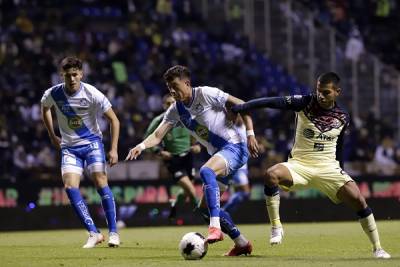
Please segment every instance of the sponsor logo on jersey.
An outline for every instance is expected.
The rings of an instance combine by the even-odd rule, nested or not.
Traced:
[[[69,128],[73,129],[74,130],[82,127],[83,126],[83,122],[82,118],[78,116],[76,116],[68,118],[68,124]]]
[[[209,131],[206,127],[201,125],[197,125],[197,127],[195,129],[195,133],[204,140],[208,140],[209,132]]]
[[[321,133],[319,134],[314,138],[325,141],[332,141],[336,138],[331,136]]]

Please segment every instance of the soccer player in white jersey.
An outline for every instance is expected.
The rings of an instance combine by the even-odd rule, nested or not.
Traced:
[[[247,161],[250,153],[254,158],[258,154],[258,145],[254,135],[252,120],[247,114],[242,117],[247,130],[247,138],[245,127],[236,122],[237,116],[231,113],[231,121],[227,110],[233,105],[244,102],[216,88],[206,86],[192,87],[189,68],[179,65],[169,68],[164,75],[164,79],[171,95],[175,98],[176,102],[167,110],[163,120],[153,133],[148,136],[144,141],[130,150],[126,159],[132,160],[137,158],[145,148],[152,147],[159,144],[168,131],[179,124],[187,128],[197,141],[206,147],[211,157],[200,169],[200,175],[204,184],[203,188],[205,199],[201,201],[203,215],[209,217],[209,224],[207,242],[212,243],[223,239],[222,231],[228,234],[235,244],[232,250],[224,255],[231,256],[237,256],[243,254],[250,254],[252,249],[250,242],[242,235],[234,224],[228,213],[220,209],[220,190],[217,179],[221,182],[221,190],[225,190],[230,176],[243,166]]]
[[[269,217],[272,227],[271,231],[270,244],[281,244],[284,232],[280,221],[279,210],[280,200],[278,186],[285,190],[295,190],[301,188],[314,188],[324,193],[335,203],[343,202],[357,213],[361,226],[368,237],[373,247],[373,255],[377,258],[390,258],[390,255],[383,250],[380,243],[378,231],[372,211],[368,206],[358,187],[354,181],[342,168],[342,151],[344,132],[349,123],[349,115],[335,103],[342,90],[339,86],[340,78],[335,72],[327,72],[318,77],[315,94],[280,97],[271,97],[255,99],[231,108],[235,112],[247,112],[256,108],[272,108],[296,111],[296,126],[295,141],[287,162],[277,164],[266,170],[265,175],[265,186],[266,204]]]
[[[89,233],[89,238],[83,248],[93,248],[97,244],[104,241],[104,237],[99,231],[90,215],[86,204],[79,191],[80,178],[86,165],[102,200],[102,204],[106,217],[109,230],[109,247],[117,247],[121,244],[116,225],[116,217],[115,204],[112,192],[108,186],[106,172],[106,162],[101,132],[97,120],[97,115],[100,111],[110,123],[111,133],[111,147],[108,154],[110,167],[118,163],[117,149],[120,123],[113,110],[109,101],[101,92],[91,85],[81,81],[83,76],[81,59],[73,57],[66,57],[61,62],[61,74],[65,82],[54,86],[45,91],[41,101],[42,119],[47,129],[51,141],[56,148],[61,151],[61,173],[66,192],[75,212]],[[51,109],[53,105],[56,112],[61,138],[57,136],[54,130]]]

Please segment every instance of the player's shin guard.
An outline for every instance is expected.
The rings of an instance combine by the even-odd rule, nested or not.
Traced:
[[[220,228],[220,225],[218,224],[218,220],[220,212],[220,197],[219,188],[216,180],[216,176],[215,172],[211,169],[207,167],[202,167],[200,170],[200,175],[204,184],[204,194],[207,205],[209,209],[210,219],[210,226]]]
[[[373,246],[373,250],[379,249],[381,248],[378,231],[372,211],[369,207],[366,208],[357,212],[357,214],[359,217],[359,221],[364,231],[368,237]]]
[[[270,222],[272,227],[279,227],[283,226],[281,224],[279,212],[280,200],[279,190],[278,186],[272,187],[265,185],[264,188],[264,192],[266,196],[266,205]]]
[[[90,215],[86,204],[79,190],[79,188],[66,188],[66,192],[71,204],[82,223],[89,232],[93,232],[97,233],[99,232],[95,225],[93,220]]]
[[[107,186],[97,190],[102,200],[102,206],[105,214],[109,232],[117,232],[116,219],[116,211],[115,204],[112,191],[111,190],[108,186]]]
[[[222,209],[230,213],[234,211],[239,205],[241,203],[249,199],[250,195],[250,193],[248,192],[238,191],[232,195]]]

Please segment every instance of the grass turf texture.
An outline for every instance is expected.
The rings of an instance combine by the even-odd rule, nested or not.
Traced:
[[[178,252],[178,244],[181,237],[187,232],[196,231],[206,235],[206,225],[194,226],[155,227],[129,228],[121,230],[122,244],[120,248],[109,248],[104,243],[93,249],[81,249],[87,237],[83,230],[40,231],[22,232],[0,232],[0,266],[27,266],[31,267],[38,266],[140,266],[219,266],[297,266],[400,266],[400,221],[378,221],[382,245],[392,255],[392,259],[386,260],[379,260],[372,258],[371,248],[368,241],[359,224],[355,222],[285,224],[285,234],[284,243],[279,246],[271,247],[268,243],[269,225],[241,225],[239,229],[252,241],[254,249],[251,256],[227,257],[220,256],[232,247],[232,241],[226,235],[224,241],[210,245],[207,255],[201,261],[185,261]]]

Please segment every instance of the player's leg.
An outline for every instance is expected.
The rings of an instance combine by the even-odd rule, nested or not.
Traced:
[[[195,189],[193,184],[189,177],[186,175],[178,179],[177,183],[181,188],[181,189],[176,196],[176,199],[173,201],[171,201],[171,209],[170,213],[169,218],[175,218],[176,216],[176,206],[177,204],[185,202],[186,199],[189,198],[193,208],[194,209],[197,207],[198,203],[198,198],[197,200]]]
[[[207,205],[209,212],[210,219],[209,226],[209,235],[206,240],[211,243],[223,240],[223,235],[221,231],[220,218],[220,193],[216,177],[219,175],[223,175],[227,173],[225,159],[217,155],[213,155],[200,169],[200,176],[203,182],[203,187],[205,202]]]
[[[102,142],[93,142],[86,151],[86,155],[85,159],[87,163],[87,167],[90,173],[91,178],[94,182],[102,201],[102,205],[105,215],[108,227],[109,233],[109,240],[108,245],[111,247],[118,247],[120,243],[117,227],[116,218],[116,208],[114,199],[113,194],[111,190],[108,185],[107,177],[106,172],[106,166],[105,155]]]
[[[364,231],[368,237],[373,247],[373,251],[374,257],[379,258],[390,258],[390,255],[383,250],[380,243],[379,235],[377,227],[371,208],[367,204],[358,187],[355,182],[351,181],[345,184],[341,187],[337,193],[338,200],[339,199],[357,213],[361,225]]]
[[[279,212],[280,202],[279,185],[289,188],[293,185],[293,179],[291,174],[289,170],[285,165],[281,164],[276,164],[270,168],[265,172],[264,179],[265,181],[264,192],[266,199],[266,206],[268,213],[269,218],[271,225],[270,244],[272,245],[281,244],[284,234],[283,228],[280,220],[280,216]]]
[[[234,241],[235,245],[231,250],[223,255],[228,256],[235,256],[251,254],[252,250],[252,246],[250,242],[246,238],[239,230],[239,229],[234,223],[229,213],[221,209],[220,212],[220,222],[222,231],[230,237]],[[200,202],[199,209],[200,213],[207,223],[209,222],[209,215],[206,204],[203,197]],[[222,191],[228,186],[220,184]]]
[[[222,209],[230,213],[232,213],[240,204],[249,199],[250,195],[250,188],[248,179],[247,164],[242,168],[241,168],[232,175],[232,179],[234,188],[234,192],[230,197],[223,207]]]
[[[93,248],[96,244],[100,243],[105,239],[102,235],[98,230],[89,212],[87,205],[80,192],[79,188],[80,178],[83,172],[83,160],[79,156],[79,152],[71,148],[63,148],[61,152],[62,153],[61,158],[62,164],[61,162],[62,177],[66,193],[74,210],[78,217],[89,233],[89,237],[86,244],[82,248]]]

